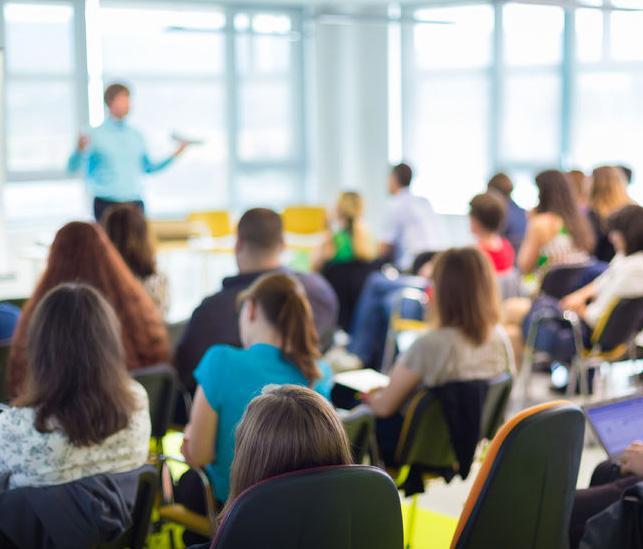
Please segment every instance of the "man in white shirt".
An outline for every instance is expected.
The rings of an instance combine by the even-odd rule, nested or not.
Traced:
[[[380,247],[380,257],[391,259],[396,266],[403,270],[408,270],[412,265],[414,259],[419,253],[427,251],[435,251],[445,247],[444,235],[441,221],[426,198],[420,197],[411,193],[410,188],[413,175],[412,169],[406,164],[402,163],[393,167],[389,176],[388,189],[392,197],[389,204],[383,227],[382,241]]]

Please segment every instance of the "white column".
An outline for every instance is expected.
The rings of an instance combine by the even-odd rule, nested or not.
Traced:
[[[384,210],[386,195],[386,180],[388,173],[388,31],[385,23],[360,21],[355,19],[345,24],[329,23],[322,20],[312,25],[308,58],[314,67],[312,76],[311,107],[309,118],[312,124],[311,147],[311,165],[318,201],[331,205],[341,190],[355,190],[361,192],[366,201],[367,221],[376,228]]]
[[[8,242],[6,230],[4,211],[4,186],[6,179],[6,164],[4,156],[4,147],[0,147],[0,278],[4,278],[12,275],[12,266],[10,262],[8,250]],[[7,135],[4,131],[4,126],[5,122],[4,113],[5,98],[4,93],[4,50],[0,45],[0,135]]]

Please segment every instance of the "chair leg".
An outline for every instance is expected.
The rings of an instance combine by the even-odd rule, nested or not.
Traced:
[[[415,527],[416,511],[417,507],[418,495],[416,494],[412,496],[411,503],[408,510],[407,521],[407,527],[405,533],[406,540],[405,543],[405,549],[410,549],[414,538]]]

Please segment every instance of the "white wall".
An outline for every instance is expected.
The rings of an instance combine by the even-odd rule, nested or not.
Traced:
[[[312,89],[308,90],[309,96],[311,130],[311,169],[315,199],[326,204],[332,204],[340,190],[356,190],[362,193],[366,201],[367,219],[371,226],[377,226],[383,212],[386,198],[386,181],[388,170],[388,95],[387,60],[388,34],[386,26],[366,23],[332,24],[317,22],[309,29],[307,59],[312,68],[309,74]]]

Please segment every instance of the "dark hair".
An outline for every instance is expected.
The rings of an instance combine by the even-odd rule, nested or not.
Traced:
[[[120,204],[108,208],[100,219],[100,223],[104,230],[131,270],[138,278],[144,279],[156,273],[155,257],[151,240],[149,235],[148,226],[143,212],[136,206],[132,204]]]
[[[505,221],[506,209],[505,201],[496,194],[498,193],[488,192],[487,193],[476,195],[470,202],[470,208],[469,215],[480,223],[484,229],[490,232],[497,233],[503,226]]]
[[[418,254],[415,258],[412,266],[411,271],[413,275],[418,275],[424,265],[432,261],[440,252],[434,251],[426,251]]]
[[[563,172],[556,170],[548,170],[536,175],[536,182],[539,192],[539,203],[536,209],[537,213],[552,213],[561,217],[566,228],[577,247],[588,252],[593,250],[595,242],[594,234],[587,219],[581,212],[575,199],[571,185],[568,178]]]
[[[169,359],[169,340],[166,327],[154,302],[130,270],[103,230],[99,225],[81,222],[71,222],[62,227],[57,233],[50,249],[46,268],[22,313],[16,331],[13,336],[8,366],[11,395],[15,396],[20,392],[27,366],[27,330],[36,307],[49,290],[62,283],[79,282],[85,283],[97,289],[114,309],[122,327],[122,336],[128,369],[132,369],[165,362]]]
[[[283,243],[283,225],[281,217],[273,210],[266,208],[254,208],[245,212],[239,221],[237,229],[238,239],[255,252],[275,252]]]
[[[130,91],[128,87],[124,84],[120,83],[113,83],[108,85],[104,92],[104,100],[105,104],[109,106],[116,97],[117,96],[122,93],[130,95]]]
[[[630,167],[623,165],[616,166],[621,169],[625,176],[628,184],[632,182],[633,175],[633,171]]]
[[[492,190],[500,193],[506,197],[510,197],[513,190],[513,184],[509,176],[504,173],[500,172],[491,177],[487,184],[488,190]]]
[[[352,464],[352,457],[349,442],[341,421],[331,404],[313,390],[294,385],[270,385],[263,389],[262,394],[251,401],[236,431],[235,453],[231,471],[231,487],[228,503],[221,515],[226,517],[234,501],[242,492],[261,481],[281,474],[315,467]]]
[[[129,385],[120,333],[120,326],[112,308],[96,290],[85,284],[63,284],[49,291],[35,309],[28,332],[28,380],[26,393],[16,401],[16,405],[36,408],[34,426],[40,432],[51,432],[54,425],[61,428],[71,443],[76,446],[99,444],[109,436],[125,428],[135,407],[135,400]]]
[[[452,248],[440,254],[435,262],[433,277],[439,326],[457,328],[474,344],[480,345],[487,340],[494,326],[500,321],[500,307],[496,281],[489,261],[485,255],[476,248],[468,247],[466,248]]]
[[[413,176],[413,172],[410,166],[404,163],[400,163],[392,168],[392,173],[395,177],[400,187],[409,187],[411,183]]]
[[[615,231],[621,233],[625,241],[625,255],[631,255],[638,252],[643,251],[643,207],[636,205],[629,205],[624,207],[610,216],[607,223],[609,231]]]
[[[275,273],[270,273],[260,277],[246,290],[239,295],[238,302],[251,301],[259,306],[270,324],[276,328],[282,340],[282,352],[285,357],[299,368],[308,381],[312,383],[321,376],[315,361],[319,356],[318,339],[310,305],[301,285],[296,279],[285,274]]]

